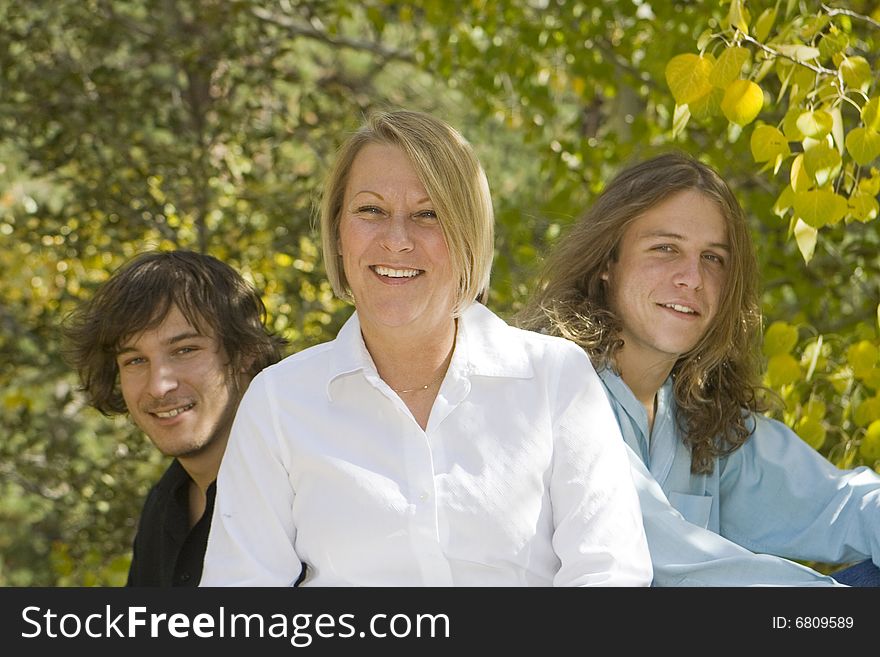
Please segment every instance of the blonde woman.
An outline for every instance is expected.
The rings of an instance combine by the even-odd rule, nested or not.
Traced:
[[[511,328],[481,303],[488,287],[493,248],[493,212],[485,175],[469,144],[449,125],[424,113],[400,111],[376,114],[342,146],[325,186],[321,214],[325,268],[336,293],[356,309],[335,340],[291,356],[254,379],[240,405],[221,472],[202,585],[289,586],[307,563],[306,586],[453,586],[648,585],[651,580],[650,559],[623,441],[600,382],[585,353],[569,341]]]

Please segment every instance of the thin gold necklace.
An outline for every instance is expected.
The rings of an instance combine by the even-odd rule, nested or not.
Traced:
[[[437,377],[427,384],[423,386],[415,388],[401,390],[392,388],[392,390],[398,394],[405,394],[414,392],[427,390],[427,389],[435,384],[442,379],[446,372],[447,368],[443,368],[440,373]]]
[[[448,369],[455,346],[455,340],[457,336],[457,322],[456,324],[456,331],[453,337],[453,343],[447,356],[444,360],[445,366],[441,367],[440,374],[431,381],[423,386],[410,389],[398,389],[392,388],[393,391],[398,394],[406,394],[426,390],[443,379]]]

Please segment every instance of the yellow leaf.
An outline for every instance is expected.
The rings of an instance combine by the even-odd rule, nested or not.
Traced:
[[[824,186],[828,183],[839,173],[842,161],[839,153],[825,142],[820,142],[808,150],[804,154],[804,167],[806,171],[816,182],[820,187]]]
[[[818,230],[806,223],[801,219],[797,219],[794,230],[795,239],[802,256],[806,264],[808,265],[814,254],[818,235]]]
[[[750,19],[749,13],[742,0],[731,0],[731,6],[728,15],[728,22],[731,28],[736,29],[748,35],[748,27]]]
[[[875,420],[869,424],[864,437],[859,448],[860,455],[869,465],[880,461],[880,420]]]
[[[750,53],[748,49],[740,46],[733,46],[725,49],[723,53],[719,56],[710,74],[709,80],[715,87],[724,89],[732,82],[738,78],[744,64],[748,61]]]
[[[816,139],[820,139],[826,135],[832,130],[833,124],[833,119],[830,113],[823,110],[818,110],[814,111],[807,111],[800,114],[796,121],[797,127],[804,136]]]
[[[876,366],[880,353],[880,349],[868,340],[863,340],[850,346],[847,350],[847,360],[856,378],[862,379]]]
[[[877,420],[880,420],[880,397],[875,396],[865,400],[856,407],[853,413],[853,421],[860,426],[866,426]]]
[[[696,119],[701,121],[721,113],[721,103],[724,93],[723,89],[713,88],[708,94],[693,101],[688,105],[691,115]]]
[[[756,162],[765,162],[773,160],[779,156],[786,157],[791,153],[788,142],[783,133],[773,126],[763,124],[755,127],[750,138],[750,147],[753,157]]]
[[[874,196],[880,194],[880,177],[876,169],[872,169],[872,175],[868,177],[864,177],[859,180],[858,187],[858,191]]]
[[[864,223],[876,219],[880,210],[880,205],[874,196],[860,191],[856,191],[850,197],[848,203],[849,213],[857,220]]]
[[[823,424],[810,417],[805,417],[800,419],[795,428],[796,433],[808,444],[815,449],[820,449],[825,442],[826,434],[826,430]]]
[[[817,421],[821,421],[824,417],[827,409],[825,404],[821,401],[817,399],[812,399],[804,406],[804,414],[809,417]]]
[[[820,228],[825,225],[834,224],[840,221],[846,214],[848,208],[846,200],[829,189],[816,189],[818,190],[799,191],[795,193],[794,202],[795,213],[806,223],[815,228]]]
[[[845,142],[847,150],[857,164],[864,166],[868,164],[880,155],[880,133],[874,131],[863,127],[853,128],[847,135]]]
[[[799,380],[801,375],[801,369],[796,359],[791,354],[778,354],[770,358],[768,362],[767,375],[767,381],[769,386],[776,389]]]
[[[694,54],[682,54],[672,58],[667,64],[665,70],[666,81],[677,104],[687,104],[709,93],[712,88],[709,77],[715,62],[711,55],[701,56]]]
[[[721,106],[722,112],[729,121],[740,126],[746,125],[755,119],[762,108],[764,100],[763,93],[760,87],[750,80],[738,79],[731,83],[725,91]]]
[[[777,50],[797,62],[807,63],[820,57],[820,51],[814,47],[798,44],[782,44],[777,46]]]
[[[860,115],[864,124],[867,129],[880,132],[880,98],[875,97],[870,99],[861,110]]]
[[[790,183],[792,188],[795,193],[803,192],[809,190],[813,185],[812,179],[806,171],[804,167],[804,154],[800,153],[795,158],[792,163],[790,174]]]
[[[683,132],[689,120],[691,115],[689,107],[687,104],[683,105],[676,104],[673,116],[673,124],[672,135],[674,139],[676,137]]]
[[[842,114],[839,105],[830,110],[830,113],[832,117],[832,127],[831,134],[835,145],[840,156],[842,156],[844,152],[844,127]]]
[[[767,329],[765,333],[762,348],[765,355],[769,357],[781,354],[789,354],[797,343],[798,335],[797,328],[783,321],[774,321]]]
[[[880,389],[880,368],[875,367],[870,370],[862,377],[862,381],[865,385],[873,390],[877,390]]]

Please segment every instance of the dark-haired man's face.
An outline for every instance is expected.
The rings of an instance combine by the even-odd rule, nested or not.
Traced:
[[[122,394],[131,417],[163,454],[183,458],[196,456],[211,446],[224,448],[240,396],[231,375],[226,354],[214,334],[205,334],[194,328],[176,306],[172,305],[164,320],[157,326],[130,337],[121,345],[117,358]]]
[[[619,245],[619,257],[602,276],[608,283],[611,310],[621,319],[624,345],[619,355],[619,360],[646,365],[662,364],[671,368],[677,358],[694,347],[708,329],[718,309],[728,267],[729,250],[725,220],[715,202],[697,190],[687,190],[675,194],[654,206],[629,225]]]

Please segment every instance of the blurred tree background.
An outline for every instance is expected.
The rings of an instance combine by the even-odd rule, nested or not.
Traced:
[[[106,418],[87,406],[60,354],[59,323],[128,257],[149,248],[191,248],[228,260],[263,290],[272,326],[291,341],[291,352],[331,338],[352,309],[334,299],[323,275],[313,210],[322,177],[338,143],[374,108],[405,107],[433,112],[458,127],[475,146],[489,175],[497,213],[497,247],[490,306],[507,317],[525,301],[543,252],[581,212],[610,176],[626,163],[671,148],[686,149],[717,168],[731,183],[750,215],[764,278],[766,381],[786,402],[776,413],[836,465],[880,467],[880,239],[878,205],[880,11],[868,0],[842,2],[710,0],[671,3],[648,0],[395,1],[291,0],[0,0],[0,586],[120,585],[125,581],[133,533],[144,494],[167,464],[125,417]]]

